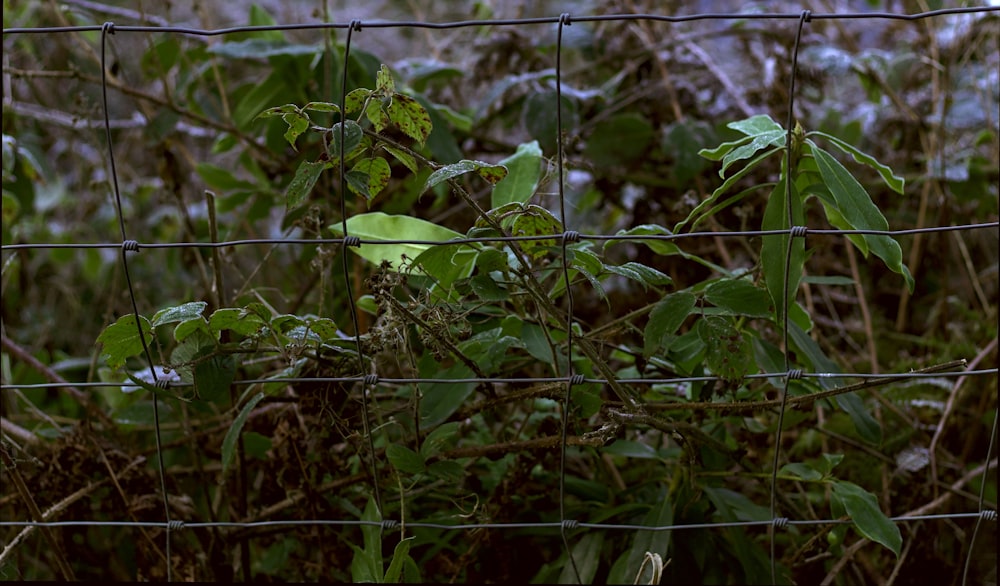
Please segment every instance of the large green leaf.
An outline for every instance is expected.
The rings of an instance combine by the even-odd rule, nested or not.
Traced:
[[[698,322],[697,330],[707,349],[706,358],[706,364],[713,374],[717,375],[727,383],[740,384],[753,365],[753,356],[750,344],[734,326],[731,318],[718,316],[707,316]]]
[[[199,397],[204,400],[216,402],[228,396],[228,392],[236,373],[236,362],[232,354],[217,355],[197,363],[194,368],[194,384]]]
[[[426,468],[424,459],[421,455],[409,448],[400,444],[391,444],[385,449],[386,456],[390,463],[400,472],[406,474],[418,474],[424,472]]]
[[[519,145],[515,153],[498,163],[508,169],[508,175],[498,183],[493,190],[491,198],[491,209],[512,202],[525,203],[533,196],[537,188],[541,173],[542,151],[537,140]]]
[[[705,289],[705,299],[711,303],[731,314],[765,318],[770,316],[770,299],[767,292],[745,279],[722,279],[709,284]]]
[[[429,113],[420,102],[409,96],[397,93],[392,95],[391,101],[386,109],[390,120],[395,125],[407,136],[422,144],[427,140],[433,129],[433,124]]]
[[[475,383],[463,382],[454,382],[450,383],[420,383],[420,391],[423,398],[420,403],[421,417],[421,426],[432,427],[443,422],[462,406],[464,402],[475,389]],[[436,374],[436,378],[447,379],[461,379],[470,378],[474,376],[471,370],[463,364],[459,363]]]
[[[658,349],[662,347],[667,337],[674,334],[690,313],[696,304],[696,296],[686,291],[680,291],[669,295],[655,305],[650,313],[649,319],[644,331],[644,346],[643,353],[646,358],[651,357]]]
[[[855,484],[844,481],[834,481],[833,486],[833,494],[842,502],[855,528],[865,537],[883,545],[899,556],[902,544],[902,538],[899,528],[882,512],[874,495]]]
[[[888,230],[888,223],[863,186],[831,155],[809,141],[817,167],[836,204],[837,211],[852,228],[864,230]],[[898,243],[888,235],[864,235],[864,239],[874,254],[883,260],[888,268],[902,275],[912,292],[915,282],[902,261],[902,251]]]
[[[391,215],[380,212],[372,212],[353,216],[347,220],[347,233],[365,240],[377,242],[350,248],[358,255],[377,265],[388,262],[393,270],[398,270],[403,256],[411,260],[416,258],[433,247],[435,243],[442,243],[455,238],[463,238],[462,234],[422,219],[409,216]],[[471,264],[475,257],[475,250],[469,247],[456,247],[454,263]],[[404,240],[422,241],[421,243],[391,244],[380,244],[376,241]],[[342,225],[338,223],[330,225],[329,229],[338,235],[343,235]]]
[[[144,349],[142,340],[139,336],[139,329],[136,324],[136,320],[134,314],[126,314],[110,325],[100,334],[97,340],[102,344],[102,354],[108,365],[114,369],[122,368],[127,358],[141,354]],[[140,315],[140,323],[142,327],[143,336],[146,340],[147,344],[151,343],[153,334],[150,322]]]
[[[372,158],[364,158],[358,161],[348,174],[350,180],[351,176],[358,177],[360,181],[356,184],[352,181],[347,182],[350,189],[356,193],[363,196],[369,203],[388,185],[391,173],[388,162],[383,157],[374,157]]]

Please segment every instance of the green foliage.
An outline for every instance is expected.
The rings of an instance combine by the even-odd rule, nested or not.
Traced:
[[[633,581],[770,583],[770,545],[763,527],[570,532],[568,552],[552,531],[529,528],[498,534],[410,527],[405,523],[557,522],[564,518],[655,527],[769,520],[777,389],[794,398],[839,388],[869,360],[917,359],[879,311],[865,333],[873,337],[871,353],[857,348],[861,335],[831,308],[861,322],[848,296],[877,290],[883,312],[896,308],[890,289],[905,286],[919,312],[972,316],[961,323],[968,348],[996,336],[995,321],[948,301],[955,283],[911,265],[899,242],[886,234],[851,234],[844,243],[867,262],[848,273],[829,237],[791,237],[793,225],[885,232],[904,211],[904,177],[923,177],[857,124],[828,108],[788,130],[765,114],[716,125],[718,114],[694,111],[677,120],[692,96],[649,95],[648,47],[630,47],[628,67],[600,52],[635,42],[628,34],[609,44],[602,24],[579,22],[563,56],[586,64],[561,79],[563,128],[556,128],[554,70],[524,66],[550,62],[553,49],[543,35],[506,42],[485,25],[466,46],[482,60],[472,64],[402,58],[392,68],[353,44],[348,59],[333,30],[312,44],[291,43],[282,31],[253,31],[201,46],[174,35],[152,39],[135,54],[143,84],[171,93],[143,136],[131,160],[125,223],[151,241],[239,240],[278,235],[290,242],[191,250],[158,250],[128,257],[142,315],[134,316],[121,292],[120,258],[98,251],[4,256],[4,319],[51,353],[52,369],[74,380],[95,376],[112,385],[92,399],[112,423],[88,422],[109,436],[122,429],[139,440],[108,456],[112,467],[149,452],[155,404],[167,445],[165,464],[186,520],[357,518],[366,523],[323,539],[294,527],[211,551],[213,567],[243,567],[230,557],[246,546],[252,572],[290,579],[371,581]],[[914,423],[883,410],[878,419],[865,392],[848,392],[786,410],[777,481],[779,517],[849,519],[827,533],[834,558],[812,557],[813,537],[803,526],[777,532],[778,580],[805,580],[834,567],[844,540],[862,537],[880,545],[865,551],[869,567],[883,568],[902,552],[902,534],[878,504],[876,471],[898,446],[917,439]],[[51,146],[39,146],[34,128],[13,116],[4,141],[3,241],[100,241],[119,228],[109,205],[76,195],[106,181],[106,171],[75,161],[67,186],[52,180]],[[978,149],[963,180],[946,183],[962,203],[991,214],[992,161]],[[60,309],[55,333],[47,313],[21,308],[32,299],[58,295],[67,282],[85,284],[77,306]],[[570,370],[594,381],[576,385],[465,381],[565,376]],[[748,239],[690,235],[720,227],[779,232]],[[28,384],[39,378],[4,353],[4,378]],[[173,543],[205,573],[209,553],[196,541]],[[146,473],[128,476],[123,490],[153,495],[158,488]],[[144,379],[149,357],[178,386],[164,389]],[[563,416],[567,435],[564,503],[557,498]],[[785,368],[839,375],[785,381]],[[557,185],[557,139],[565,146],[564,186]],[[267,26],[277,19],[254,6],[248,22]],[[383,519],[405,520],[397,540],[379,525]],[[822,452],[828,444],[859,446],[846,457]],[[928,335],[919,348],[961,349]],[[210,139],[200,144],[184,132],[196,122]],[[329,236],[361,238],[358,248],[329,242]],[[92,342],[98,326],[99,357],[78,354]],[[26,394],[49,409],[64,409],[54,398]],[[349,382],[372,372],[381,378],[375,386]],[[100,552],[132,560],[119,546],[109,544]],[[80,461],[106,462],[87,447]],[[89,543],[113,543],[106,535],[86,534]],[[587,234],[618,235],[598,246]],[[562,240],[568,229],[585,234],[580,241]]]

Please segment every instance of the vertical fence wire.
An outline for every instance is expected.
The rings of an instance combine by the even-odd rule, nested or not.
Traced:
[[[556,19],[530,19],[515,21],[480,21],[470,24],[556,24],[555,74],[557,174],[558,204],[564,233],[539,238],[559,238],[562,275],[566,285],[566,367],[563,375],[557,351],[554,356],[557,378],[565,383],[561,404],[559,478],[558,497],[559,523],[553,525],[559,529],[563,547],[577,582],[583,582],[566,532],[578,527],[638,529],[634,526],[579,523],[567,514],[566,475],[568,432],[572,410],[572,389],[586,380],[574,371],[574,299],[569,270],[569,244],[579,241],[581,235],[567,226],[562,94],[563,78],[563,32],[574,22],[569,13],[563,13]],[[785,177],[784,191],[787,232],[762,236],[785,239],[781,332],[785,373],[780,391],[773,458],[770,474],[768,537],[771,581],[779,582],[776,530],[789,524],[805,524],[778,515],[777,488],[783,427],[791,381],[802,377],[801,371],[793,370],[790,346],[789,317],[793,300],[790,281],[793,251],[797,238],[806,238],[807,228],[795,225],[792,178],[795,170],[795,133],[794,110],[800,46],[805,25],[821,16],[804,9],[798,16],[790,63],[783,170]],[[368,371],[362,344],[360,324],[346,249],[363,245],[362,240],[348,232],[346,152],[346,103],[349,61],[354,31],[362,31],[362,20],[352,20],[348,25],[245,27],[208,32],[176,28],[176,32],[215,34],[253,30],[290,30],[294,28],[346,28],[339,100],[340,120],[337,130],[341,225],[342,266],[360,373]],[[128,252],[139,251],[139,242],[128,239],[112,136],[108,90],[107,38],[118,30],[155,31],[158,27],[118,27],[108,21],[99,27],[68,27],[64,30],[100,30],[100,58],[103,113],[110,177],[121,240],[121,260],[134,320],[154,386],[162,386],[158,379],[129,269]],[[168,495],[161,432],[158,396],[154,393],[152,399],[158,475],[165,521],[161,523],[108,523],[125,526],[159,526],[165,529],[166,578],[172,581],[171,534],[185,525],[172,519]],[[376,450],[369,419],[368,397],[374,395],[380,381],[376,372],[361,378],[361,405],[363,432],[367,445],[373,497],[380,519],[384,518]],[[996,511],[985,509],[985,492],[997,430],[996,412],[983,468],[978,500],[979,511],[963,565],[962,584],[967,583],[975,543],[983,521],[996,521]],[[391,26],[427,26],[431,28],[470,26],[469,22],[443,24],[423,23],[397,23]],[[866,18],[902,18],[913,20],[941,13],[937,11],[914,15],[867,15]],[[1,525],[58,526],[66,523],[38,521],[24,523],[4,521]],[[239,523],[189,523],[188,526],[253,526],[257,524],[244,521]],[[331,520],[312,520],[304,523],[350,525],[358,522]],[[516,526],[551,527],[548,523],[488,525],[512,528]],[[712,523],[705,526],[720,527],[762,524],[752,523]],[[705,18],[739,18],[747,15],[696,15]],[[33,29],[6,29],[3,33],[37,32]],[[678,525],[660,529],[680,529],[696,527]],[[694,18],[658,18],[674,22]],[[628,15],[632,18],[653,17],[649,15]],[[958,514],[942,516],[956,518],[968,515]],[[411,526],[436,526],[417,522]],[[385,23],[371,23],[372,26],[390,26]],[[611,20],[606,18],[589,17],[590,20]],[[382,528],[395,526],[382,521]],[[996,369],[981,372],[996,374]],[[960,10],[945,13],[971,12]],[[840,15],[845,18],[859,15]]]
[[[564,154],[562,120],[562,56],[564,27],[571,25],[570,13],[562,13],[559,17],[557,28],[556,58],[556,134],[557,156],[557,186],[560,220],[563,224],[563,232],[560,245],[562,270],[566,286],[567,308],[566,315],[567,349],[567,378],[562,408],[560,447],[559,480],[559,491],[560,535],[577,583],[583,582],[580,572],[568,540],[567,529],[571,524],[566,515],[565,493],[566,489],[565,483],[567,450],[566,441],[570,417],[572,410],[572,389],[575,382],[579,382],[574,372],[573,358],[574,344],[574,298],[572,285],[570,279],[567,246],[571,241],[578,241],[579,234],[568,230],[566,210],[564,182]]]
[[[795,162],[793,158],[795,92],[800,42],[804,25],[810,21],[810,10],[803,10],[798,21],[791,58],[786,123],[786,139],[784,163],[784,176],[786,221],[790,231],[788,235],[782,237],[787,241],[786,246],[782,288],[782,305],[783,315],[781,320],[784,368],[789,374],[783,378],[783,387],[781,392],[770,481],[770,513],[772,524],[769,529],[771,582],[777,584],[776,528],[787,523],[787,519],[778,517],[776,508],[777,490],[777,474],[780,461],[782,432],[789,388],[793,377],[791,373],[791,351],[789,343],[789,318],[791,307],[790,282],[791,264],[793,248],[796,244],[795,221],[793,210],[793,178]]]
[[[102,99],[105,133],[107,144],[111,185],[113,189],[114,202],[122,241],[121,250],[121,259],[134,319],[144,355],[148,363],[153,385],[159,384],[154,361],[147,341],[143,324],[144,320],[139,313],[135,292],[129,270],[128,251],[139,251],[137,241],[130,241],[127,237],[110,121],[107,86],[108,67],[106,55],[108,36],[115,34],[115,25],[111,22],[105,22],[101,28],[101,45],[100,60]],[[163,455],[158,395],[153,393],[153,417],[159,479],[166,523],[165,538],[166,573],[168,582],[172,580],[171,541],[171,516]]]
[[[360,20],[354,19],[348,25],[342,66],[341,89],[339,98],[340,110],[338,160],[340,175],[340,189],[339,198],[345,251],[342,255],[343,274],[351,319],[355,334],[355,341],[360,373],[366,372],[366,361],[362,346],[360,323],[352,286],[349,263],[346,252],[347,246],[361,246],[360,239],[348,233],[346,200],[348,192],[346,169],[346,100],[350,52],[353,33],[362,31],[362,24]],[[368,409],[368,391],[377,384],[377,378],[366,378],[362,384],[362,392],[361,405],[364,435],[369,453],[374,498],[379,517],[384,513],[378,479],[378,466]]]

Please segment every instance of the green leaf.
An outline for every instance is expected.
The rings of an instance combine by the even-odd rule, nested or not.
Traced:
[[[374,93],[372,90],[365,88],[357,88],[352,90],[345,96],[344,109],[347,114],[351,114],[358,111],[372,98]]]
[[[443,422],[458,410],[475,389],[475,383],[463,382],[451,382],[449,383],[419,383],[422,398],[420,404],[422,426],[434,426]],[[435,374],[435,378],[448,379],[461,379],[470,378],[474,376],[471,370],[463,364],[459,363],[445,370]]]
[[[445,242],[454,238],[464,238],[460,233],[416,217],[399,215],[391,215],[380,212],[370,212],[350,217],[347,221],[347,233],[365,240],[377,241],[406,239],[433,242]],[[381,244],[375,243],[349,248],[356,254],[377,265],[388,261],[392,269],[398,271],[402,255],[414,259],[435,245],[427,243],[415,244]],[[474,260],[475,249],[463,246],[451,255],[459,257],[457,261],[470,263]],[[342,224],[329,225],[330,230],[338,235],[343,236]]]
[[[502,221],[502,225],[508,228],[512,236],[531,236],[558,235],[562,233],[562,225],[554,215],[546,209],[533,204],[529,204],[519,211],[509,216]],[[550,248],[556,246],[556,239],[543,239],[541,240],[526,240],[520,242],[521,249],[533,258],[538,259],[547,254]]]
[[[377,523],[381,522],[381,517],[374,502],[374,497],[370,497],[360,520],[367,522],[361,526],[364,548],[350,544],[355,554],[351,563],[352,582],[368,582],[375,583],[383,578],[383,561],[381,549],[381,528]]]
[[[410,271],[413,274],[426,274],[434,279],[432,290],[435,295],[447,298],[453,298],[458,293],[451,287],[456,280],[466,278],[472,273],[477,252],[465,245],[453,245],[441,244],[427,249],[412,260]]]
[[[179,306],[166,308],[162,309],[155,314],[151,320],[151,324],[154,328],[165,324],[181,322],[201,317],[204,310],[207,306],[207,302],[188,302]]]
[[[501,165],[494,165],[486,162],[464,159],[459,162],[444,166],[434,171],[428,178],[422,190],[424,192],[444,182],[464,174],[474,172],[495,186],[507,175],[507,169]]]
[[[241,409],[230,428],[227,432],[222,445],[221,458],[223,476],[224,476],[236,452],[237,442],[241,432],[252,411],[256,406],[265,396],[263,393],[258,393]]]
[[[814,158],[820,173],[836,204],[837,210],[853,229],[872,230],[888,230],[888,222],[862,186],[832,155],[811,144]],[[883,260],[889,269],[903,276],[910,290],[914,289],[914,281],[909,271],[902,262],[902,251],[898,243],[888,235],[863,235],[864,239],[874,254]]]
[[[180,322],[174,329],[174,337],[176,341],[180,342],[199,331],[205,334],[211,334],[207,320],[201,316]]]
[[[646,118],[637,113],[622,113],[598,122],[587,142],[583,155],[599,167],[612,168],[632,162],[647,154],[655,133],[652,126]]]
[[[698,333],[707,348],[706,363],[711,372],[729,383],[740,383],[754,364],[752,351],[750,344],[734,326],[729,319],[717,316],[708,316],[698,322]]]
[[[708,167],[709,163],[698,155],[699,146],[705,144],[714,139],[714,132],[711,126],[705,121],[688,119],[669,124],[664,127],[662,134],[661,146],[665,155],[672,159],[671,173],[677,190],[683,190],[691,186],[692,180]]]
[[[429,433],[424,439],[420,449],[420,454],[425,458],[429,458],[446,449],[453,445],[457,436],[460,426],[460,422],[449,422],[439,426]]]
[[[654,448],[645,443],[629,440],[618,440],[610,444],[601,448],[602,453],[631,458],[644,459],[658,459],[659,456]]]
[[[386,457],[395,468],[400,472],[407,474],[416,474],[424,472],[426,468],[424,459],[421,455],[407,447],[397,444],[391,444],[386,449]]]
[[[571,554],[576,567],[567,559],[557,582],[561,584],[576,583],[587,584],[592,583],[601,561],[601,552],[604,541],[604,532],[598,531],[585,534],[576,545],[572,547]],[[579,582],[577,582],[577,570],[579,574]]]
[[[365,116],[371,123],[376,132],[382,132],[390,123],[389,117],[383,109],[380,100],[369,101],[365,109]]]
[[[663,226],[644,224],[625,230],[619,230],[615,236],[635,236],[639,235],[664,236],[672,236],[673,232]],[[631,240],[631,242],[637,242],[645,245],[653,251],[661,255],[667,255],[678,254],[680,251],[676,244],[671,240],[665,239],[644,239],[642,240]],[[622,242],[621,240],[611,240],[606,242],[605,247],[615,243]]]
[[[422,145],[431,134],[433,127],[429,113],[417,100],[409,96],[397,93],[392,95],[391,101],[386,109],[390,120],[405,134]]]
[[[415,537],[409,537],[399,541],[395,547],[391,561],[384,577],[384,583],[400,583],[403,575],[403,567],[409,557],[409,552],[412,541]]]
[[[228,397],[228,393],[236,372],[236,361],[231,354],[213,356],[209,359],[198,362],[194,368],[194,382],[199,398],[209,401],[216,402]]]
[[[744,315],[750,317],[766,318],[770,316],[771,301],[766,290],[761,289],[745,279],[721,279],[710,284],[704,289],[705,299],[714,305],[721,308],[734,315]]]
[[[890,167],[881,163],[871,156],[859,150],[855,147],[839,138],[820,131],[813,131],[808,133],[808,136],[816,135],[821,136],[828,140],[844,152],[851,155],[855,161],[873,168],[878,172],[888,187],[897,193],[903,195],[905,191],[905,178],[894,173]]]
[[[529,93],[524,100],[521,112],[521,119],[530,137],[538,141],[540,146],[544,152],[554,155],[558,147],[557,140],[560,134],[557,128],[557,118],[555,114],[557,105],[555,89],[546,89]],[[561,97],[563,129],[576,128],[579,124],[579,111],[576,100],[563,93]]]
[[[864,402],[861,397],[853,393],[845,393],[835,397],[837,403],[850,417],[860,437],[874,446],[880,445],[882,440],[882,431],[880,425]]]
[[[784,287],[787,278],[789,303],[793,302],[797,293],[805,261],[805,244],[803,238],[793,238],[791,244],[791,256],[788,275],[784,274],[789,244],[790,234],[762,236],[761,263],[765,284],[773,302],[777,323],[783,323],[785,311],[784,302]],[[789,230],[786,198],[786,178],[784,172],[781,179],[775,186],[767,202],[762,223],[762,230]],[[793,189],[791,206],[793,222],[800,226],[803,221],[801,200]]]
[[[415,174],[418,173],[418,166],[415,157],[409,153],[398,148],[382,144],[381,147],[392,155],[397,160],[401,163],[410,171]]]
[[[303,204],[311,192],[317,182],[319,177],[324,170],[332,167],[332,163],[321,161],[303,161],[299,166],[294,177],[288,186],[285,193],[286,213],[293,211]]]
[[[241,335],[246,336],[256,334],[266,323],[260,316],[245,309],[235,308],[224,308],[214,311],[209,320],[209,327],[212,332],[220,332],[223,330],[229,330]]]
[[[769,115],[763,114],[756,115],[740,121],[729,122],[726,126],[749,136],[757,136],[784,130],[781,125],[774,121]]]
[[[396,88],[391,73],[386,65],[382,64],[376,75],[376,89],[381,92],[387,95],[395,94]]]
[[[135,318],[134,314],[127,314],[118,319],[115,323],[110,325],[98,336],[97,341],[102,344],[102,355],[109,367],[116,370],[123,366],[128,358],[142,354],[144,349]],[[152,326],[146,318],[140,316],[140,322],[142,329],[142,335],[148,344],[152,342],[153,335]]]
[[[353,184],[349,182],[352,191],[366,198],[369,203],[388,185],[391,173],[388,162],[382,157],[360,159],[351,170],[351,173],[363,175],[364,179],[363,190],[357,189]]]
[[[510,296],[509,291],[501,286],[488,274],[479,274],[471,278],[469,283],[476,296],[483,301],[491,303],[506,301]]]
[[[786,137],[785,131],[780,129],[753,136],[751,140],[747,143],[737,147],[723,157],[722,161],[723,165],[719,171],[720,178],[724,178],[726,170],[734,163],[754,156],[759,151],[771,146],[783,147]],[[769,154],[780,149],[773,149],[767,152]]]
[[[901,551],[902,539],[898,526],[894,523],[882,512],[874,495],[857,485],[844,481],[833,481],[833,493],[843,504],[856,529],[865,537],[882,545],[889,549],[898,557]]]
[[[330,102],[317,102],[309,102],[302,107],[302,110],[306,110],[329,113],[339,113],[340,109],[338,105]]]
[[[338,160],[342,151],[341,146],[341,124],[343,124],[343,130],[344,136],[343,140],[345,157],[349,157],[352,152],[356,149],[361,142],[363,135],[363,130],[357,123],[352,120],[344,121],[346,122],[334,124],[329,133],[329,143],[327,151],[331,165],[333,161]]]
[[[628,570],[633,576],[637,574],[647,552],[656,553],[667,559],[667,553],[670,546],[671,530],[660,530],[654,531],[640,530],[635,533],[629,553],[627,565]],[[649,511],[640,525],[655,527],[665,527],[673,525],[673,504],[668,490],[661,490],[660,497],[654,500],[655,504]]]
[[[649,320],[644,330],[644,346],[643,355],[648,359],[665,344],[667,337],[673,335],[695,307],[696,297],[688,291],[680,291],[669,295],[655,305],[650,313]]]
[[[648,286],[667,285],[672,284],[672,279],[667,275],[654,268],[633,261],[620,265],[604,265],[604,270],[610,273],[616,274],[636,281],[643,285],[644,288]]]
[[[496,208],[511,202],[525,203],[533,196],[537,188],[541,173],[542,151],[537,140],[519,145],[515,153],[498,163],[508,169],[508,175],[494,186],[491,198],[491,208]]]
[[[285,133],[284,137],[289,144],[293,149],[297,150],[296,144],[297,138],[311,127],[311,119],[305,114],[301,112],[296,112],[292,113],[287,113],[282,116],[282,120],[289,126]]]
[[[804,480],[811,481],[821,480],[823,474],[807,464],[801,463],[790,463],[783,466],[779,471],[780,475],[790,476]]]

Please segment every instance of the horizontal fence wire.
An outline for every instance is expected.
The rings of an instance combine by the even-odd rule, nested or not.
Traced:
[[[400,239],[369,240],[355,237],[306,239],[286,238],[267,238],[212,242],[179,242],[143,243],[138,241],[91,243],[25,243],[2,245],[0,250],[67,249],[119,249],[126,245],[132,253],[142,249],[203,248],[228,248],[252,245],[315,245],[330,244],[351,246],[408,244],[434,246],[453,246],[502,242],[543,242],[555,239],[634,242],[653,241],[669,241],[710,237],[750,237],[788,235],[804,238],[808,235],[830,235],[834,236],[861,235],[896,236],[1000,228],[1000,222],[984,222],[984,223],[896,230],[822,229],[795,227],[785,230],[754,230],[730,232],[723,231],[641,235],[561,234],[457,238],[443,242],[438,240]]]
[[[580,240],[641,242],[724,237],[746,238],[789,235],[789,259],[792,239],[819,236],[871,235],[896,236],[960,231],[998,229],[999,222],[893,230],[834,230],[794,226],[787,230],[720,231],[649,235],[582,234],[571,230],[552,235],[461,238],[446,242],[419,240],[367,240],[348,234],[343,196],[340,200],[345,237],[325,239],[267,238],[211,242],[144,242],[128,239],[115,166],[116,155],[111,139],[111,122],[107,99],[107,70],[104,52],[108,36],[121,33],[186,35],[194,38],[269,31],[338,30],[347,32],[344,54],[342,91],[346,92],[346,66],[352,44],[352,34],[368,29],[413,28],[443,30],[470,27],[526,27],[557,24],[559,37],[556,49],[556,92],[561,92],[562,30],[574,23],[620,21],[686,22],[716,20],[798,21],[790,78],[794,90],[800,32],[812,20],[886,20],[913,21],[955,15],[995,12],[997,7],[946,8],[910,14],[878,12],[844,13],[820,13],[807,10],[793,13],[707,13],[673,16],[649,14],[562,15],[536,18],[467,20],[450,22],[399,21],[354,21],[334,23],[308,23],[203,29],[185,27],[124,25],[110,22],[99,25],[36,28],[4,28],[3,35],[47,35],[88,32],[101,32],[101,53],[104,96],[104,121],[99,124],[107,133],[110,173],[116,199],[122,242],[3,244],[4,253],[46,249],[122,249],[121,261],[128,279],[129,252],[166,248],[226,248],[256,245],[339,245],[352,247],[403,244],[454,246],[506,242],[559,242],[555,249],[566,272],[568,264],[566,244]],[[637,531],[675,531],[737,527],[767,527],[771,532],[771,578],[777,582],[774,531],[788,526],[847,524],[845,519],[790,519],[776,514],[775,503],[781,427],[779,418],[771,483],[771,519],[653,526],[629,524],[591,523],[566,518],[564,485],[570,390],[577,384],[673,385],[718,380],[716,376],[663,378],[595,378],[574,374],[570,360],[570,371],[563,376],[531,378],[396,378],[376,376],[260,378],[234,381],[235,386],[326,382],[355,383],[370,388],[385,384],[454,383],[545,384],[563,385],[559,485],[560,522],[447,524],[387,519],[375,523],[351,519],[257,520],[234,522],[188,522],[172,518],[167,495],[158,413],[154,416],[159,470],[165,521],[48,520],[50,513],[33,520],[18,521],[2,520],[0,526],[25,528],[12,543],[20,542],[32,528],[79,527],[138,527],[166,529],[166,559],[170,559],[171,532],[197,528],[240,529],[306,526],[375,526],[387,531],[400,527],[429,528],[449,531],[535,529],[560,530],[570,563],[579,578],[565,532],[577,529]],[[966,361],[955,361],[924,372],[878,373],[803,372],[796,369],[747,375],[747,379],[783,379],[786,387],[779,400],[760,402],[780,409],[780,418],[793,401],[802,400],[802,396],[789,396],[787,383],[796,379],[862,379],[859,383],[833,389],[849,392],[908,379],[997,375],[998,368],[965,368]],[[976,511],[946,514],[917,514],[889,517],[893,523],[977,519],[973,542],[982,521],[996,522],[996,511],[987,508],[981,488]],[[128,382],[83,382],[55,381],[41,384],[1,384],[1,390],[118,387],[133,386]],[[360,373],[367,369],[360,341],[356,306],[351,308],[355,336],[345,336],[345,343],[353,342]],[[991,448],[996,436],[996,415],[986,462],[967,473],[966,479],[984,476],[998,465]],[[378,478],[376,456],[367,411],[363,412],[371,478]],[[565,320],[570,356],[574,345],[572,288],[567,288],[569,307]],[[562,134],[558,138],[559,204],[564,218]],[[172,380],[157,380],[157,373],[151,369],[153,384],[162,389],[191,387]],[[678,409],[710,409],[705,403],[672,403]],[[129,279],[129,297],[138,323],[138,302]],[[343,151],[341,155],[341,194],[346,194]],[[561,129],[562,101],[557,99],[557,128]],[[793,90],[787,104],[790,122],[795,96]],[[971,541],[966,554],[966,575],[973,548]],[[382,510],[377,481],[371,486]],[[152,353],[145,347],[145,355],[152,366]],[[345,257],[344,276],[350,286]],[[362,409],[367,409],[368,399],[361,399]],[[171,564],[167,563],[167,575],[170,580]],[[154,409],[160,400],[153,396]],[[344,94],[339,100],[343,112]],[[786,269],[786,311],[788,282]],[[783,332],[787,343],[787,322]]]

